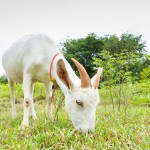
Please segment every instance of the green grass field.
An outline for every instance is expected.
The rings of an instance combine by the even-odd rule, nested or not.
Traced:
[[[38,116],[38,120],[34,121],[30,117],[30,126],[24,130],[19,129],[23,116],[22,98],[22,93],[20,85],[15,85],[16,90],[16,94],[17,104],[16,103],[17,111],[17,119],[13,120],[11,116],[11,105],[9,99],[9,91],[7,85],[0,85],[0,143],[0,150],[42,150],[46,149],[50,150],[59,149],[68,150],[72,149],[79,150],[103,149],[118,150],[116,149],[145,150],[150,150],[150,109],[149,107],[129,105],[126,110],[122,106],[119,112],[116,108],[113,112],[112,105],[99,105],[97,109],[97,115],[96,128],[94,133],[88,135],[75,131],[67,113],[66,112],[64,107],[59,111],[56,122],[52,123],[50,119],[46,117],[45,107],[44,92],[45,89],[39,85],[35,86],[35,100],[36,98],[35,106],[35,110]]]

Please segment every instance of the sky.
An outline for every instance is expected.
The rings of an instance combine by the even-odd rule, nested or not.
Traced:
[[[146,42],[147,49],[150,53],[150,0],[0,0],[0,75],[4,73],[4,71],[1,63],[1,59],[2,55],[7,48],[14,42],[23,36],[29,34],[40,33],[44,33],[53,38],[58,45],[62,41],[68,38],[78,38],[85,37],[87,34],[94,33],[99,36],[110,35],[115,34],[119,36],[123,33],[130,33],[136,35],[142,35],[142,41]]]

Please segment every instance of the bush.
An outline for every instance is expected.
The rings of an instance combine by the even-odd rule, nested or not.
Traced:
[[[2,75],[0,78],[0,83],[6,83],[4,84],[8,83],[8,79],[7,79],[6,75]]]

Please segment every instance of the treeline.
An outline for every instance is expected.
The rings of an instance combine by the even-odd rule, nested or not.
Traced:
[[[103,80],[104,85],[108,85],[111,83],[116,84],[121,83],[125,81],[130,79],[131,82],[135,82],[141,80],[143,77],[143,75],[148,78],[150,77],[150,59],[147,53],[146,48],[146,43],[142,41],[142,36],[136,36],[132,34],[125,33],[120,36],[120,37],[116,35],[109,35],[101,37],[97,36],[97,35],[93,33],[88,35],[84,38],[74,39],[68,39],[62,43],[60,43],[61,50],[62,50],[66,58],[77,73],[77,69],[74,64],[71,60],[71,58],[74,58],[80,62],[86,69],[90,77],[91,77],[96,73],[96,69],[99,67],[103,67],[103,75],[101,80]],[[0,77],[0,82],[6,83],[7,81],[5,75],[4,75]]]
[[[96,68],[98,67],[102,67],[104,68],[102,80],[106,85],[111,83],[116,84],[118,84],[130,79],[131,82],[135,82],[140,80],[142,79],[142,75],[140,75],[145,73],[145,77],[146,76],[150,77],[150,68],[149,70],[150,63],[150,59],[147,53],[146,48],[146,43],[142,41],[142,36],[136,36],[132,34],[125,33],[120,36],[120,37],[116,35],[109,35],[102,37],[97,36],[97,35],[92,33],[88,35],[84,38],[74,39],[67,39],[65,42],[61,43],[63,53],[75,71],[76,70],[77,70],[71,60],[72,57],[78,60],[86,69],[89,74],[90,78],[91,77],[96,73]],[[146,70],[145,72],[143,71]]]

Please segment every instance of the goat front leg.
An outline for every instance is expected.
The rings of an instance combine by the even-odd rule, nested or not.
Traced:
[[[53,85],[50,81],[47,85],[46,83],[46,101],[47,105],[46,103],[47,115],[49,117],[51,117],[52,113],[51,107],[52,99],[52,87]]]
[[[12,81],[9,77],[8,79],[8,81],[10,92],[10,98],[12,106],[12,118],[14,118],[14,120],[17,116],[16,112],[15,103],[14,90],[14,84],[13,79]]]
[[[22,125],[21,124],[22,129],[23,129],[28,126],[29,126],[29,123],[28,118],[30,109],[32,105],[32,95],[31,91],[32,87],[31,88],[32,84],[32,80],[30,75],[29,74],[25,74],[23,78],[23,85],[24,99],[23,105],[24,109],[24,115]]]

